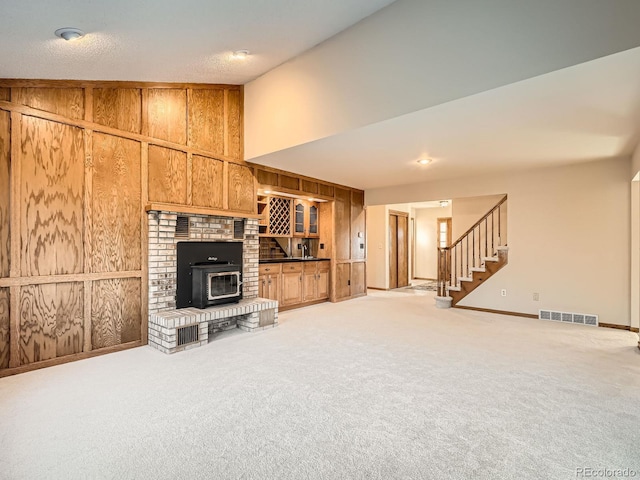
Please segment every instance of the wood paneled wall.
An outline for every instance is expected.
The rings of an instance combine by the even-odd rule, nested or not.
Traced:
[[[0,80],[0,376],[145,344],[147,329],[147,223],[145,210],[150,204],[183,205],[228,211],[228,215],[256,212],[255,185],[252,170],[242,160],[242,87],[218,85],[138,84],[118,82],[85,82]]]

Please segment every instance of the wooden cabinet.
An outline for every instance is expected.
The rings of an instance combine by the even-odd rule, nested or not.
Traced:
[[[319,214],[318,203],[299,199],[294,200],[293,215],[293,235],[297,237],[314,238],[319,237]]]
[[[334,290],[334,301],[338,301],[356,297],[366,295],[366,263],[364,262],[350,262],[338,263],[336,266],[336,278]]]
[[[281,302],[282,306],[287,306],[301,303],[303,300],[302,263],[284,263],[282,270],[282,283]]]
[[[326,299],[329,297],[329,280],[330,262],[326,261],[319,261],[315,262],[305,262],[303,270],[303,301],[307,302]]]
[[[258,279],[259,285],[259,291],[258,296],[261,298],[265,298],[273,300],[280,301],[281,266],[281,264],[264,264],[259,266],[259,275]]]
[[[306,261],[302,262],[261,264],[259,268],[259,297],[277,300],[281,307],[294,307],[298,305],[325,300],[329,298],[330,286],[330,261]]]
[[[257,205],[258,211],[261,217],[259,221],[259,235],[275,237],[290,237],[292,234],[292,215],[291,211],[292,207],[292,200],[288,198],[277,197],[273,196],[259,196]]]

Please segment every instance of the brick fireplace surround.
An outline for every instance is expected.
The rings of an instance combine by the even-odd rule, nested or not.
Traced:
[[[178,216],[188,216],[174,212],[148,212],[149,241],[149,345],[166,353],[172,353],[206,344],[209,336],[213,333],[237,327],[249,331],[277,326],[277,302],[258,299],[259,240],[258,233],[258,220],[216,216],[188,215],[189,223],[188,237],[176,238],[176,225]],[[205,241],[238,240],[234,235],[234,221],[244,220],[243,249],[243,300],[239,303],[213,307],[203,310],[189,308],[176,310],[177,262],[177,250],[176,246],[179,241]],[[197,323],[200,335],[198,341],[182,346],[178,346],[176,328]],[[259,313],[266,310],[272,311],[273,323],[265,327],[259,326]]]

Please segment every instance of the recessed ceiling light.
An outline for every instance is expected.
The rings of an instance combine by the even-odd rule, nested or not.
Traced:
[[[447,207],[449,205],[449,201],[445,200],[441,200],[439,203],[441,207]]]
[[[232,56],[237,59],[245,59],[250,55],[250,51],[246,49],[240,49],[242,50],[237,50],[233,52]]]
[[[65,27],[54,31],[55,35],[65,40],[70,41],[76,40],[83,37],[85,34],[84,32],[76,28],[69,27]]]
[[[421,159],[416,162],[421,165],[426,165],[430,163],[432,161],[429,159]]]

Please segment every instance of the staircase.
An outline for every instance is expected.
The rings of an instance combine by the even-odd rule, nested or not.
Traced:
[[[459,238],[449,246],[438,249],[438,296],[436,300],[437,306],[445,307],[454,306],[466,296],[481,285],[508,263],[508,248],[506,244],[507,196],[505,195],[498,203]]]
[[[285,251],[276,239],[272,237],[260,237],[259,244],[259,259],[277,259],[284,258],[287,256]]]

